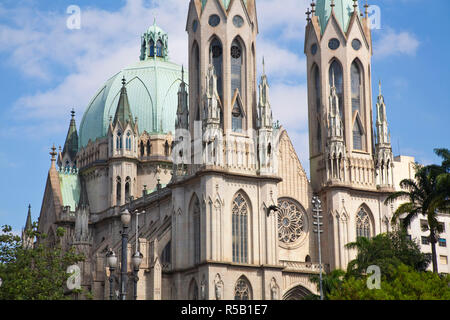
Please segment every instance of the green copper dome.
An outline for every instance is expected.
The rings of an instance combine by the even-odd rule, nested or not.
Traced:
[[[88,144],[89,140],[94,141],[107,135],[110,119],[114,119],[120,96],[122,85],[122,78],[126,78],[126,88],[132,116],[138,118],[139,133],[146,131],[150,133],[174,133],[178,99],[177,94],[181,80],[181,66],[168,61],[167,48],[167,34],[154,25],[143,35],[141,43],[141,61],[121,71],[108,80],[91,101],[86,110],[80,125],[79,136],[79,147],[84,147]],[[189,77],[185,74],[185,79]]]
[[[223,6],[224,4],[225,9],[228,9],[229,5],[231,1],[232,0],[222,0]],[[207,2],[207,0],[202,0],[202,9],[203,9]],[[247,0],[243,0],[244,4],[247,5]]]
[[[334,13],[337,20],[345,33],[347,31],[351,16],[354,10],[354,0],[317,0],[316,7],[316,14],[319,18],[321,29],[322,34],[324,32],[331,14],[332,9],[331,5],[334,1]]]

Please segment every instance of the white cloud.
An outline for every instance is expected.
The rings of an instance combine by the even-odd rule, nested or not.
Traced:
[[[270,96],[273,112],[274,121],[279,120],[280,122],[287,131],[299,158],[306,172],[309,173],[309,145],[308,122],[307,97],[307,88],[303,85],[297,85],[275,84],[270,88]]]
[[[303,39],[306,22],[306,9],[309,5],[310,1],[286,0],[281,1],[267,0],[258,0],[257,2],[258,20],[261,34],[270,34],[276,44],[280,39]]]
[[[184,0],[158,0],[154,1],[128,0],[123,7],[115,11],[107,11],[92,7],[81,7],[81,30],[69,30],[66,26],[67,13],[36,12],[30,9],[6,9],[0,5],[0,19],[7,16],[14,17],[14,21],[4,25],[0,24],[0,52],[7,53],[9,63],[31,79],[37,79],[47,85],[48,89],[18,98],[11,114],[17,122],[17,126],[6,129],[7,133],[19,132],[23,135],[29,133],[30,137],[46,135],[58,136],[58,131],[62,134],[61,141],[67,128],[68,114],[71,108],[75,107],[79,118],[90,100],[105,81],[123,68],[137,61],[140,51],[140,36],[153,22],[153,17],[157,18],[157,24],[169,33],[169,54],[172,62],[187,64],[187,37],[185,26],[188,8],[188,2]],[[274,117],[279,119],[289,132],[299,154],[307,156],[308,145],[302,135],[307,131],[306,90],[298,78],[305,75],[306,64],[302,49],[302,41],[304,33],[306,3],[299,3],[295,0],[286,0],[281,7],[278,2],[271,0],[260,0],[257,4],[260,32],[257,45],[258,68],[261,72],[261,56],[265,55],[266,69],[272,88],[272,105],[274,109]]]
[[[379,58],[383,58],[388,56],[397,55],[408,55],[413,56],[415,55],[420,44],[419,40],[417,38],[414,34],[405,31],[403,32],[397,32],[390,28],[388,28],[383,30],[380,37],[374,42],[374,57]]]

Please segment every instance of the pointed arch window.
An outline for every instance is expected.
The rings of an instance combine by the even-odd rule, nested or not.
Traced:
[[[355,113],[357,110],[361,115],[361,85],[362,87],[361,74],[360,68],[358,65],[356,61],[354,61],[351,66],[351,84],[352,100],[352,113]]]
[[[321,93],[320,74],[318,66],[316,65],[314,69],[314,84],[316,100],[316,109],[317,113],[320,113],[321,111]]]
[[[236,101],[234,106],[232,110],[232,131],[235,132],[242,132],[243,118],[243,116],[241,110],[237,101]]]
[[[126,178],[125,189],[125,201],[128,202],[131,194],[130,187],[131,189],[131,178],[129,177]]]
[[[131,134],[128,130],[126,140],[126,150],[131,151],[132,147],[131,138]]]
[[[197,42],[194,42],[193,48],[194,66],[195,73],[194,75],[195,79],[194,83],[196,85],[192,87],[195,89],[194,94],[195,100],[196,98],[195,104],[197,107],[195,118],[198,121],[200,121],[200,111],[199,107],[200,99],[200,78],[201,80],[200,73],[200,59],[199,48]]]
[[[356,232],[357,238],[359,237],[363,237],[370,238],[371,236],[371,229],[370,218],[366,211],[362,208],[361,207],[358,213],[357,212],[356,221]]]
[[[252,299],[251,294],[251,288],[250,284],[246,278],[244,277],[240,277],[236,283],[235,287],[234,300],[250,300]]]
[[[233,262],[240,263],[248,263],[248,221],[248,213],[249,208],[246,200],[241,193],[238,193],[234,199],[232,207],[232,240]]]
[[[146,148],[147,150],[147,156],[150,156],[151,154],[151,144],[149,139],[147,142]]]
[[[119,177],[117,177],[116,182],[116,205],[120,205],[121,203],[121,178]]]
[[[363,131],[358,118],[355,121],[353,129],[353,149],[356,150],[363,150]]]
[[[116,149],[120,149],[118,150],[122,149],[122,133],[120,131],[117,133],[116,144]]]
[[[232,42],[231,49],[231,100],[233,98],[237,89],[242,97],[242,68],[243,62],[242,51],[242,47],[239,41],[236,39]]]
[[[195,198],[193,208],[193,214],[194,236],[194,263],[196,264],[200,263],[201,253],[201,239],[200,234],[201,236],[200,223],[200,205],[199,200],[196,196]]]
[[[210,48],[210,50],[212,58],[212,64],[214,67],[216,73],[217,79],[217,91],[222,102],[223,100],[223,48],[221,43],[219,39],[215,38],[214,39],[211,43]]]
[[[145,150],[143,141],[141,141],[140,144],[140,151],[141,157],[143,157],[145,153]]]
[[[196,279],[192,279],[189,289],[189,299],[194,300],[199,300],[199,291],[198,286],[195,280]]]
[[[333,85],[333,75],[334,77],[334,85],[336,88],[336,93],[338,97],[339,105],[339,110],[341,118],[344,122],[343,103],[343,78],[342,67],[340,63],[336,60],[335,60],[331,63],[329,71],[329,84],[331,88]]]
[[[165,152],[165,156],[168,157],[170,153],[170,149],[168,141],[166,141],[164,147]]]
[[[150,46],[149,55],[150,57],[154,57],[155,48],[154,43],[154,42],[152,39],[150,42]]]
[[[161,40],[158,40],[156,44],[156,53],[157,57],[162,57],[163,55],[163,45]]]

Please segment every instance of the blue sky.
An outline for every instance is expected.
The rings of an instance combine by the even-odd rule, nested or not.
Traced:
[[[188,0],[160,0],[156,1],[132,0],[111,1],[107,0],[0,0],[0,172],[1,178],[0,225],[9,224],[18,232],[24,226],[28,203],[32,205],[32,216],[34,220],[38,218],[50,162],[49,150],[52,145],[63,145],[73,106],[77,112],[77,125],[81,120],[82,114],[92,96],[109,77],[138,59],[140,36],[156,17],[159,25],[169,33],[169,53],[172,61],[187,64],[187,41],[185,26],[188,4]],[[378,0],[370,3],[381,7],[381,29],[373,30],[374,54],[372,64],[373,98],[375,102],[378,79],[382,80],[392,138],[394,153],[415,156],[417,161],[428,164],[439,160],[433,154],[434,147],[449,147],[450,100],[448,96],[450,65],[448,61],[450,21],[439,14],[450,11],[450,0]],[[260,29],[257,45],[257,53],[260,62],[264,54],[271,88],[271,100],[274,116],[286,127],[304,167],[309,173],[306,98],[306,63],[303,51],[305,11],[310,1],[290,0],[257,0]],[[81,7],[81,30],[69,30],[66,25],[67,9],[71,4]]]

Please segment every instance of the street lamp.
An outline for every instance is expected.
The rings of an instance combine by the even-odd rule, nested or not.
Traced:
[[[127,288],[127,256],[128,234],[128,228],[131,220],[131,216],[128,210],[126,208],[121,215],[121,221],[123,226],[122,239],[122,247],[121,270],[121,300],[126,300]]]
[[[322,269],[321,248],[320,235],[323,231],[320,227],[324,224],[319,220],[323,217],[319,214],[322,212],[321,204],[321,201],[318,196],[313,196],[312,201],[314,215],[312,216],[317,220],[312,223],[317,228],[313,230],[318,236],[318,243],[319,263],[319,267],[320,273],[319,277],[320,299],[323,300],[324,298],[323,294],[322,279]]]
[[[112,249],[110,249],[106,256],[107,258],[107,264],[110,270],[110,275],[109,279],[110,283],[110,300],[113,300],[114,284],[115,277],[113,273],[114,273],[115,269],[117,266],[117,257]]]
[[[134,300],[137,300],[137,284],[139,280],[138,274],[140,265],[142,261],[143,257],[142,253],[141,253],[138,251],[136,251],[132,258],[133,271],[134,289]]]

